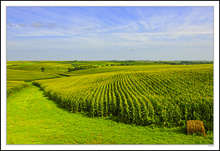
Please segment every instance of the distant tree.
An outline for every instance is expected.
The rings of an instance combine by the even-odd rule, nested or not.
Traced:
[[[45,68],[43,67],[41,67],[41,71],[44,72],[45,70]]]

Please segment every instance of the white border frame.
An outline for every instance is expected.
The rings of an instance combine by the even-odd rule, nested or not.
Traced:
[[[1,1],[1,150],[32,150],[30,149],[45,150],[110,150],[108,149],[117,150],[171,150],[179,150],[177,149],[186,150],[219,150],[219,1]],[[214,93],[214,140],[214,145],[6,145],[6,7],[8,6],[213,6],[214,8]]]

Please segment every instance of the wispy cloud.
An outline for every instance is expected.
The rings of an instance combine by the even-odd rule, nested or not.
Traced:
[[[133,48],[131,48],[130,51],[134,51],[139,50],[135,47]]]
[[[11,53],[17,50],[33,52],[32,50],[40,51],[50,55],[52,50],[55,54],[59,51],[71,53],[71,50],[74,55],[81,54],[80,52],[84,52],[84,57],[87,58],[93,50],[95,55],[99,52],[104,58],[112,52],[131,59],[140,58],[139,54],[133,54],[130,56],[129,52],[133,53],[137,52],[142,54],[141,59],[149,59],[149,53],[154,54],[160,51],[160,59],[163,55],[165,50],[170,54],[177,49],[187,52],[189,48],[197,54],[199,49],[204,51],[204,58],[212,59],[209,54],[213,53],[212,43],[213,39],[213,7],[7,7],[7,54],[10,58]],[[194,55],[194,59],[197,59],[198,55]],[[61,57],[57,54],[57,58]]]

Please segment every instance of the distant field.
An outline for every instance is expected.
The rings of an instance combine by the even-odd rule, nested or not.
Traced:
[[[44,73],[55,73],[66,72],[68,67],[71,67],[71,64],[63,64],[54,62],[50,63],[52,62],[29,62],[31,61],[25,62],[14,62],[8,61],[7,64],[7,69],[20,70],[31,71],[42,72],[41,69],[41,67],[44,67],[45,69]]]
[[[208,64],[200,65],[165,65],[157,64],[155,65],[149,65],[127,66],[109,66],[89,69],[83,70],[79,70],[72,72],[68,72],[65,74],[70,75],[85,75],[90,74],[105,73],[116,72],[114,73],[121,72],[125,72],[142,71],[148,71],[150,72],[156,70],[160,71],[165,70],[185,69],[186,68],[200,68],[207,67],[211,67],[213,66]]]
[[[33,100],[46,100],[40,95],[39,97],[38,91],[42,90],[46,96],[57,104],[57,107],[67,109],[68,113],[75,114],[79,112],[88,117],[93,117],[92,120],[96,118],[112,120],[119,124],[123,123],[137,127],[146,127],[149,129],[158,127],[172,130],[181,128],[180,133],[187,137],[195,137],[196,136],[187,136],[185,130],[187,120],[203,120],[208,135],[208,140],[200,139],[202,141],[192,141],[191,138],[187,141],[198,144],[212,143],[213,139],[213,64],[191,64],[185,65],[185,62],[162,62],[129,61],[125,62],[115,61],[7,61],[7,87],[8,101],[13,100],[8,107],[7,112],[10,117],[6,120],[10,125],[7,130],[8,135],[8,143],[13,144],[38,144],[42,141],[30,142],[32,135],[40,137],[28,130],[28,127],[35,122],[26,123],[25,133],[29,138],[22,137],[23,141],[18,141],[20,134],[14,135],[13,129],[19,129],[19,125],[13,124],[15,121],[22,122],[15,116],[19,107],[19,101],[21,106],[30,105],[29,96]],[[64,144],[71,144],[90,143],[94,144],[105,143],[110,144],[114,142],[117,144],[121,141],[114,141],[110,138],[106,137],[105,141],[98,141],[92,139],[99,139],[95,137],[86,141],[81,140],[78,136],[75,142],[65,140]],[[161,144],[172,143],[172,138],[167,142],[162,141],[168,135],[161,136],[157,138]],[[40,110],[35,103],[36,107],[44,122],[45,118],[40,112],[44,110],[42,105]],[[45,140],[41,143],[50,143],[55,144],[60,143],[53,140]],[[137,144],[144,143],[156,143],[153,141],[138,141]],[[63,121],[67,129],[71,130],[67,121]],[[27,116],[32,116],[30,110],[20,114],[30,114]],[[173,137],[173,143],[183,143],[184,139],[176,142]],[[85,136],[88,131],[83,129],[81,133]],[[29,87],[28,83],[33,91],[26,90],[22,89]],[[69,136],[69,131],[61,137]],[[37,89],[31,83],[39,87],[42,89]],[[126,143],[135,143],[130,140]],[[58,115],[61,119],[66,117]],[[22,98],[27,101],[22,103]],[[51,137],[48,132],[46,137]],[[37,125],[36,129],[41,131]],[[122,137],[126,137],[124,133]]]
[[[61,77],[60,76],[60,75],[48,73],[34,71],[20,70],[7,69],[7,80],[12,81],[30,81],[40,79],[55,78]]]

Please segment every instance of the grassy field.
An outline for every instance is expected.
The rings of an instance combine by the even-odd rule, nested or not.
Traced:
[[[177,62],[160,62],[161,63],[138,61],[140,62],[129,61],[125,62],[113,61],[12,61],[8,61],[7,64],[7,141],[8,144],[213,144],[213,64],[205,64],[181,65]],[[191,119],[202,120],[205,126],[207,135],[206,137],[186,134],[186,121]],[[45,71],[40,70],[45,67]],[[177,63],[178,65],[171,65]]]
[[[22,81],[7,81],[7,96],[9,96],[15,93],[20,91],[29,86],[26,82]]]
[[[36,71],[21,70],[7,69],[7,81],[29,81],[29,82],[34,80],[41,79],[57,78],[61,76],[61,75],[49,73]]]
[[[213,135],[210,131],[207,137],[194,135],[186,135],[186,131],[185,127],[163,128],[140,126],[125,124],[102,118],[90,118],[85,115],[77,113],[74,114],[64,109],[58,107],[54,101],[48,99],[38,87],[31,85],[31,86],[19,93],[17,93],[9,97],[7,101],[7,144],[213,144]]]

